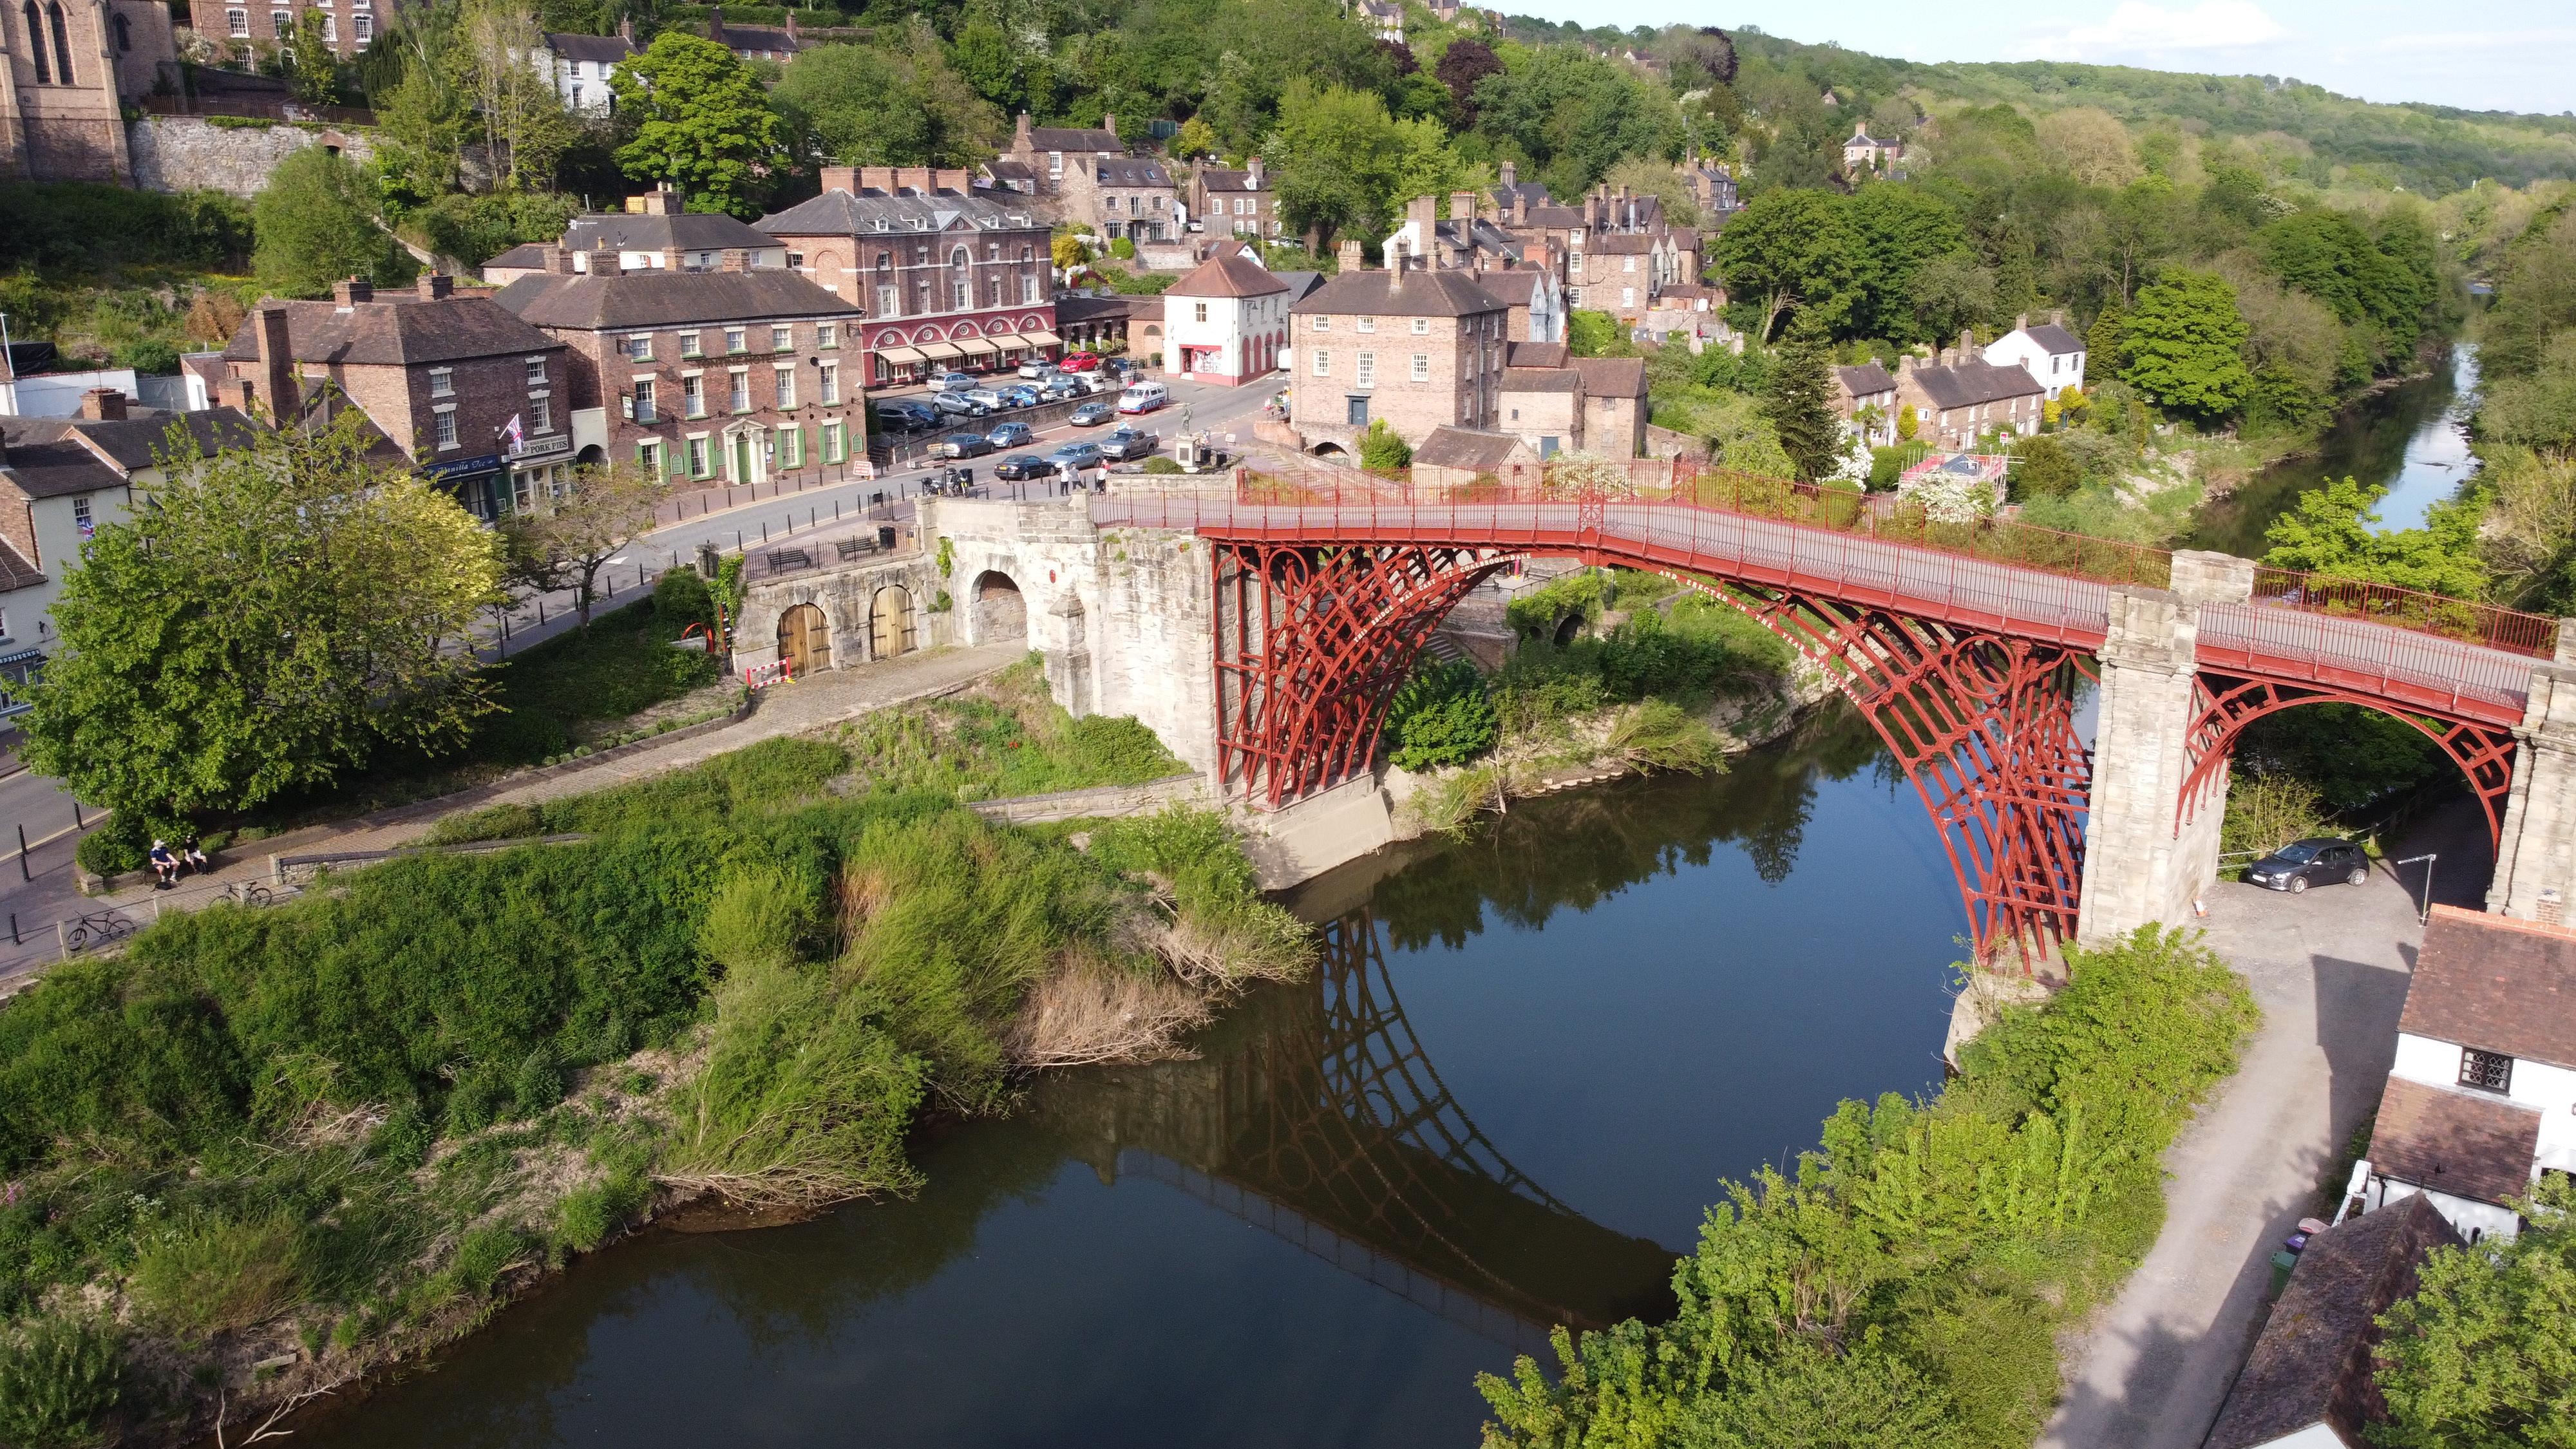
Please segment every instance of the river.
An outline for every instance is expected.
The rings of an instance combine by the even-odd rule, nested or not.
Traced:
[[[2337,416],[2311,453],[2270,466],[2228,497],[2203,506],[2183,547],[2213,549],[2259,560],[2268,547],[2263,534],[2273,519],[2295,507],[2299,495],[2346,476],[2389,488],[2378,507],[2381,531],[2422,526],[2430,505],[2453,496],[2475,470],[2466,425],[2478,378],[2475,345],[2460,343],[2434,375],[2396,385],[2362,400]]]
[[[1327,943],[1316,981],[1246,998],[1185,1062],[1046,1077],[1012,1119],[945,1124],[916,1143],[928,1184],[913,1201],[855,1205],[795,1226],[722,1233],[657,1231],[588,1259],[427,1370],[299,1426],[305,1449],[531,1449],[559,1445],[1471,1445],[1485,1411],[1472,1380],[1543,1344],[1547,1325],[1670,1313],[1669,1273],[1725,1179],[1790,1159],[1841,1097],[1928,1091],[1939,1082],[1947,983],[1966,919],[1943,851],[1913,787],[1893,772],[1869,728],[1837,701],[1719,777],[1644,780],[1515,804],[1497,827],[1463,843],[1414,843],[1315,882],[1298,897]]]

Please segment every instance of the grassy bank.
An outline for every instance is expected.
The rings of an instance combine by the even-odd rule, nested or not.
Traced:
[[[774,740],[683,772],[518,813],[484,812],[471,833],[570,827],[589,840],[475,856],[405,858],[335,880],[275,909],[217,906],[147,928],[121,957],[71,962],[0,1011],[0,1379],[0,1440],[19,1445],[173,1441],[207,1431],[221,1403],[237,1435],[279,1405],[411,1357],[480,1323],[512,1295],[672,1202],[699,1195],[802,1207],[913,1187],[906,1136],[924,1112],[1002,1112],[1029,1069],[1166,1053],[1241,981],[1303,970],[1304,930],[1261,899],[1223,821],[1194,813],[1095,824],[1083,841],[987,825],[946,793],[870,781],[837,742]]]
[[[2234,1070],[2238,1046],[2259,1018],[2241,982],[2192,938],[2148,928],[2114,948],[2070,954],[2071,984],[2041,1008],[2014,1008],[1963,1051],[1963,1073],[1932,1101],[1844,1102],[1790,1177],[1767,1169],[1710,1210],[1696,1253],[1678,1263],[1673,1282],[1683,1309],[1673,1321],[1556,1338],[1557,1377],[1523,1357],[1509,1379],[1485,1375],[1488,1447],[1702,1443],[1723,1446],[1901,1445],[1937,1449],[2028,1445],[2044,1424],[2059,1391],[2055,1337],[2109,1297],[2152,1243],[2163,1219],[2160,1155],[2208,1091]]]

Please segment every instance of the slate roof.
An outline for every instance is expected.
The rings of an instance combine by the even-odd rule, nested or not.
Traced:
[[[1002,156],[984,164],[986,171],[998,181],[1034,181],[1038,178],[1035,168],[1024,163]]]
[[[1558,367],[1543,368],[1535,367],[1506,366],[1498,388],[1504,393],[1545,393],[1550,392],[1573,393],[1582,389],[1583,381],[1580,374],[1570,368]]]
[[[873,187],[855,191],[831,190],[781,212],[763,217],[756,225],[757,245],[775,245],[774,237],[792,235],[876,235],[878,220],[886,221],[888,233],[917,233],[945,231],[960,220],[979,230],[1024,230],[1045,226],[1027,207],[1028,199],[1015,191],[984,194],[946,190],[925,193],[914,191],[889,192]]]
[[[122,420],[74,420],[72,431],[128,473],[153,467],[170,452],[169,433],[174,423],[184,430],[202,457],[230,447],[246,447],[255,442],[262,430],[233,407],[220,407],[175,414],[140,411]]]
[[[1057,298],[1054,303],[1058,326],[1080,323],[1094,323],[1112,318],[1132,317],[1140,304],[1151,304],[1159,312],[1160,298],[1123,295],[1095,296],[1068,294]]]
[[[1588,249],[1594,252],[1617,254],[1649,254],[1653,247],[1653,239],[1645,234],[1629,232],[1606,232],[1593,237],[1588,242]]]
[[[2070,355],[2085,350],[2085,343],[2065,327],[2052,323],[2043,323],[2021,329],[2051,355]]]
[[[1168,170],[1157,160],[1141,157],[1112,156],[1101,158],[1094,163],[1096,181],[1102,184],[1133,186],[1169,186],[1173,184]]]
[[[1880,363],[1871,362],[1856,366],[1837,366],[1835,372],[1844,389],[1855,398],[1896,391],[1896,381]]]
[[[2454,1196],[2498,1204],[2527,1193],[2541,1120],[2539,1112],[2497,1097],[2431,1086],[2393,1075],[2388,1081],[2371,1139],[2371,1162],[2382,1175]]]
[[[1507,345],[1507,367],[1551,368],[1564,367],[1569,356],[1567,344],[1526,341],[1514,341]]]
[[[1303,299],[1322,285],[1325,279],[1324,274],[1312,271],[1281,271],[1272,273],[1287,286],[1292,303]]]
[[[8,593],[43,582],[46,576],[33,563],[22,556],[4,539],[0,539],[0,593]],[[0,479],[9,478],[11,471],[8,465],[0,464]]]
[[[2576,929],[2436,906],[2429,919],[2399,1025],[2402,1032],[2576,1069]]]
[[[1571,359],[1570,364],[1582,378],[1586,395],[1597,398],[1644,398],[1649,394],[1644,359],[1634,357],[1582,357]]]
[[[2023,396],[2042,396],[2045,390],[2024,368],[1971,361],[1949,366],[1917,365],[1910,375],[1937,407],[1943,410],[1966,407]]]
[[[122,420],[59,418],[0,419],[0,431],[5,431],[8,462],[30,498],[69,496],[123,485],[132,473],[154,467],[171,451],[168,434],[175,423],[193,443],[198,456],[254,442],[262,430],[232,407],[219,407],[197,412],[175,413],[138,408]]]
[[[737,53],[768,54],[797,54],[803,47],[799,38],[780,28],[727,24],[722,25],[722,43]]]
[[[1303,315],[1461,316],[1504,310],[1507,304],[1479,286],[1469,272],[1445,269],[1405,271],[1399,286],[1396,274],[1382,269],[1340,272],[1293,306],[1292,312]]]
[[[1436,428],[1413,453],[1414,465],[1487,471],[1500,468],[1511,462],[1516,451],[1526,453],[1526,448],[1516,436],[1458,428],[1444,425]]]
[[[68,435],[60,439],[32,444],[10,443],[7,452],[7,472],[31,500],[95,493],[123,487],[126,478]]]
[[[1491,192],[1501,209],[1508,212],[1513,206],[1516,198],[1523,199],[1532,209],[1553,204],[1553,199],[1545,183],[1532,181],[1507,185],[1497,184]]]
[[[2373,1319],[2395,1302],[2414,1294],[2419,1265],[2434,1247],[2462,1242],[2427,1197],[2417,1194],[2311,1237],[2204,1444],[2204,1449],[2258,1449],[2322,1421],[2347,1442],[2358,1444],[2362,1424],[2384,1416],[2384,1403],[2371,1382],[2373,1350],[2382,1336]]]
[[[1266,193],[1274,189],[1267,184],[1257,187],[1252,184],[1249,170],[1231,170],[1219,168],[1204,168],[1197,173],[1197,178],[1203,189],[1214,192]],[[1263,179],[1265,183],[1275,179],[1275,173],[1265,172]]]
[[[342,310],[331,300],[289,301],[282,304],[288,311],[289,347],[296,361],[331,364],[404,366],[519,353],[541,352],[559,345],[486,296],[460,296],[424,301],[409,293],[394,293]],[[256,314],[233,337],[222,354],[229,361],[257,361]]]
[[[1114,132],[1096,128],[1073,128],[1033,127],[1029,133],[1035,150],[1043,152],[1100,152],[1123,153],[1127,148]]]
[[[659,216],[643,213],[603,213],[576,216],[568,226],[561,243],[567,250],[590,251],[604,248],[617,251],[763,249],[776,246],[775,241],[728,215],[692,213]]]
[[[633,42],[622,36],[599,36],[583,34],[547,32],[545,38],[547,48],[560,60],[596,62],[613,65],[633,58],[638,52]]]
[[[1477,285],[1513,306],[1530,306],[1532,298],[1544,273],[1538,268],[1526,267],[1476,272]]]
[[[483,263],[483,269],[487,272],[492,269],[542,269],[545,264],[543,243],[523,243],[508,249]]]
[[[1542,205],[1534,203],[1527,208],[1526,225],[1559,229],[1586,226],[1584,214],[1578,209],[1552,203]]]
[[[827,292],[801,275],[775,268],[738,272],[685,272],[655,269],[608,276],[542,274],[519,278],[496,295],[498,304],[530,325],[578,330],[618,330],[698,323],[748,322],[791,317],[855,316],[856,304]]]
[[[1288,292],[1288,285],[1253,261],[1240,250],[1221,250],[1169,287],[1164,295],[1190,297],[1241,297],[1262,296]]]

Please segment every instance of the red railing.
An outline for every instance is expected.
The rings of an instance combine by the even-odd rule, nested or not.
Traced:
[[[2330,615],[2353,618],[2477,643],[2518,654],[2547,659],[2555,654],[2558,620],[2394,586],[2258,566],[2253,591],[2254,601]]]

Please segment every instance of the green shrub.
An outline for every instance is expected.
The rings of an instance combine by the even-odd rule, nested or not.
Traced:
[[[124,1361],[124,1337],[113,1324],[100,1319],[48,1317],[0,1331],[0,1440],[23,1449],[70,1449],[97,1443],[103,1436],[100,1422],[119,1402]]]
[[[639,1170],[615,1171],[601,1181],[569,1193],[557,1206],[555,1236],[560,1244],[575,1252],[590,1252],[633,1219],[650,1200],[651,1184]]]
[[[812,901],[786,871],[768,865],[739,870],[725,879],[712,896],[697,938],[701,950],[728,970],[763,965],[784,965],[796,959],[800,942],[812,929]]]
[[[81,839],[75,849],[75,861],[82,869],[104,877],[142,869],[147,859],[151,834],[148,825],[138,816],[119,813],[110,817]]]
[[[2082,465],[2057,436],[2043,433],[2027,437],[2014,444],[2008,482],[2010,494],[2016,502],[2039,498],[2060,498],[2072,493],[2082,481]]]
[[[1382,727],[1392,762],[1403,769],[1422,770],[1463,764],[1491,750],[1499,736],[1499,719],[1479,672],[1465,661],[1438,661],[1425,658],[1391,698]]]
[[[267,1322],[289,1308],[298,1298],[304,1283],[304,1239],[300,1225],[281,1216],[238,1222],[209,1217],[184,1225],[146,1244],[136,1258],[128,1288],[149,1319],[190,1341]]]
[[[1412,461],[1412,449],[1396,431],[1381,417],[1372,421],[1359,440],[1359,462],[1362,467],[1373,472],[1392,473],[1408,468]]]
[[[564,1088],[564,1073],[550,1046],[540,1041],[522,1060],[511,1079],[511,1096],[516,1115],[524,1118],[540,1116],[562,1099]]]
[[[1184,470],[1178,461],[1168,457],[1157,455],[1148,458],[1142,466],[1142,472],[1151,475],[1175,475],[1182,474]]]
[[[1611,730],[1607,743],[1616,754],[1642,771],[1669,770],[1710,774],[1724,768],[1724,747],[1707,724],[1666,700],[1650,698],[1624,713]]]
[[[52,183],[0,183],[0,266],[77,271],[136,265],[156,265],[229,272],[243,271],[253,240],[249,205],[222,192],[196,191],[173,194],[131,189],[106,183],[56,182]]]
[[[652,615],[659,633],[676,640],[691,624],[714,625],[714,600],[707,583],[692,567],[682,566],[667,570],[657,580],[652,603]]]

